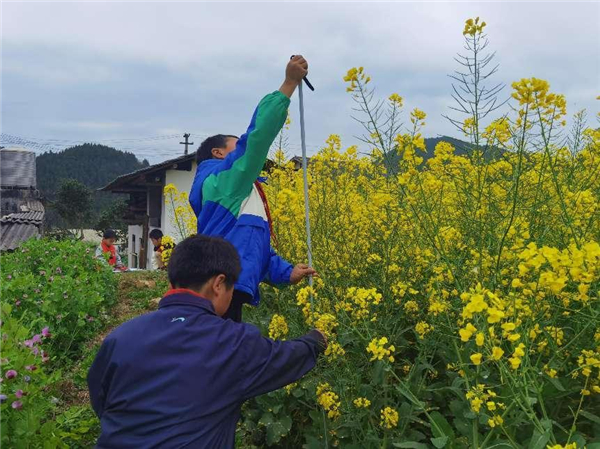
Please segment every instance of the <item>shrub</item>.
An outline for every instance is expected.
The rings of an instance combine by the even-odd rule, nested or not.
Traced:
[[[71,240],[57,241],[42,239],[28,241],[14,252],[2,256],[2,264],[0,269],[2,301],[12,306],[12,315],[26,323],[39,322],[52,329],[53,337],[50,343],[54,357],[64,361],[80,354],[81,344],[96,333],[105,319],[107,307],[114,303],[116,296],[116,279],[110,268],[98,262],[94,257],[94,251],[91,246],[83,242]]]

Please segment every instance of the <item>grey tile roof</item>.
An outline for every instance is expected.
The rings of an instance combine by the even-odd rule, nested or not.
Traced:
[[[31,238],[37,238],[40,234],[40,228],[34,224],[28,224],[12,222],[5,223],[3,219],[0,225],[0,251],[13,250],[17,248],[21,243]]]
[[[41,202],[37,200],[28,199],[20,206],[21,212],[13,213],[5,216],[0,219],[0,251],[13,250],[19,246],[23,242],[33,237],[39,237],[44,218],[44,208]]]

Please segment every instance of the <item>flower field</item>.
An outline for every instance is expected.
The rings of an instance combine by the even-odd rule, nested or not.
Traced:
[[[285,341],[316,327],[327,335],[329,346],[315,369],[299,382],[245,403],[237,432],[237,447],[319,448],[506,448],[553,449],[600,448],[600,115],[588,118],[584,110],[568,116],[566,99],[543,80],[529,77],[512,83],[510,93],[491,80],[496,72],[483,21],[469,18],[464,29],[466,55],[458,55],[459,69],[451,77],[455,104],[448,117],[466,141],[458,145],[442,141],[428,154],[425,141],[427,114],[419,109],[403,111],[404,100],[397,92],[378,97],[365,67],[350,68],[343,79],[355,105],[354,117],[364,129],[361,146],[345,146],[340,136],[331,135],[321,150],[311,158],[308,171],[313,260],[319,275],[312,285],[279,288],[264,284],[260,307],[245,307],[243,320],[256,324],[268,337]],[[0,398],[2,444],[8,447],[88,447],[98,434],[98,424],[88,404],[66,407],[61,401],[61,378],[73,379],[84,390],[86,371],[98,347],[93,338],[111,326],[111,310],[117,299],[117,281],[110,269],[94,260],[91,248],[80,242],[31,241],[2,259],[2,377]],[[274,222],[273,245],[281,256],[295,263],[307,261],[303,175],[279,148],[265,188]],[[164,190],[178,236],[165,236],[165,245],[195,232],[196,224],[186,194],[169,185]],[[148,301],[167,289],[163,271],[148,281],[122,275],[140,301],[135,314],[145,312]],[[162,255],[168,263],[169,248]]]
[[[20,448],[54,448],[75,447],[82,437],[97,428],[97,420],[88,404],[66,408],[59,382],[69,377],[76,361],[90,355],[88,343],[109,319],[108,312],[116,299],[116,279],[110,268],[95,260],[93,247],[78,241],[29,240],[12,254],[3,254],[1,269],[1,324],[2,342],[1,353],[2,381],[0,385],[1,443],[3,447]]]
[[[505,447],[550,448],[600,447],[600,135],[598,121],[586,126],[583,113],[575,114],[573,130],[565,129],[566,99],[550,90],[548,82],[534,78],[519,80],[512,85],[512,112],[492,119],[483,116],[484,107],[474,97],[463,118],[454,120],[471,144],[463,149],[441,141],[433,154],[426,154],[422,132],[427,115],[418,109],[406,114],[407,127],[401,127],[403,98],[394,93],[381,103],[375,100],[371,79],[361,67],[347,72],[348,93],[356,100],[370,154],[360,158],[356,147],[344,148],[339,136],[332,135],[323,149],[310,160],[309,181],[314,265],[321,275],[311,287],[283,289],[268,287],[260,307],[247,313],[272,337],[283,339],[298,335],[310,326],[323,330],[330,339],[326,357],[303,381],[261,398],[246,406],[240,433],[246,445],[278,444],[282,447],[413,448]],[[302,174],[279,153],[268,187],[279,254],[293,261],[307,260]],[[465,42],[475,53],[485,46],[481,23],[473,19],[465,25]],[[480,76],[472,76],[471,92],[485,92]],[[471,53],[471,68],[478,69]]]

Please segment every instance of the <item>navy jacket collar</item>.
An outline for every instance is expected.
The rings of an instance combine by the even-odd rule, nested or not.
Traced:
[[[184,305],[198,307],[204,309],[212,314],[216,314],[213,306],[211,302],[191,290],[185,289],[172,289],[166,293],[159,303],[159,309],[166,307],[178,305]]]

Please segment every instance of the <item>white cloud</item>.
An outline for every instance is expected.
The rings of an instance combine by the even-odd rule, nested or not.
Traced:
[[[168,130],[242,133],[256,101],[267,91],[276,89],[283,75],[283,66],[291,53],[301,52],[310,60],[310,77],[318,91],[307,95],[307,136],[314,149],[331,133],[341,134],[346,144],[355,143],[351,136],[361,133],[358,125],[350,118],[352,103],[345,92],[342,77],[351,66],[365,65],[382,97],[396,91],[406,98],[407,107],[417,106],[428,113],[427,136],[456,132],[441,114],[448,112],[450,84],[447,74],[457,67],[452,57],[462,50],[462,26],[466,17],[479,15],[487,21],[491,45],[501,66],[495,80],[508,84],[517,79],[532,76],[548,79],[556,91],[566,94],[571,113],[584,106],[597,111],[595,97],[600,91],[600,3],[482,3],[388,3],[161,3],[149,2],[109,3],[42,3],[4,3],[2,7],[3,75],[4,130],[16,135],[39,125],[34,135],[56,134],[60,129],[48,125],[47,115],[55,122],[121,124],[117,127],[65,126],[59,137],[85,139],[160,134]],[[293,125],[289,139],[297,146],[297,128]],[[296,117],[297,104],[292,104],[292,116]]]

